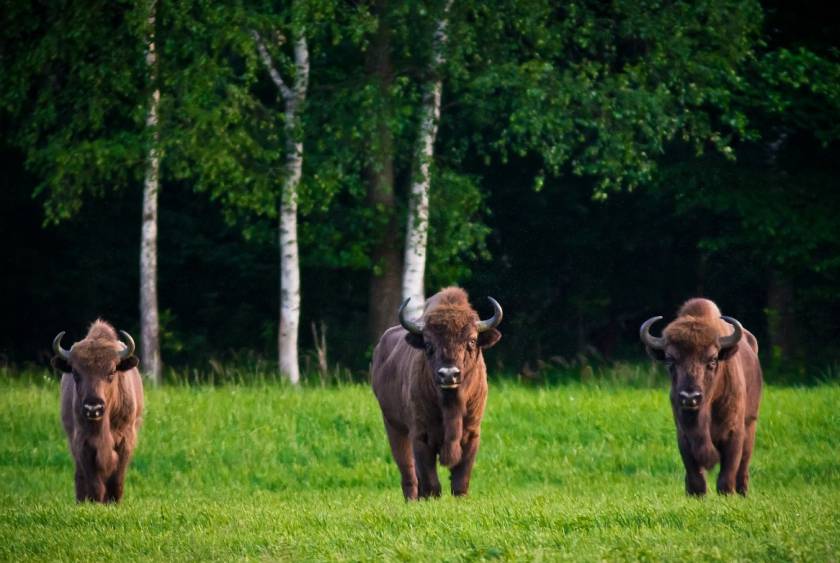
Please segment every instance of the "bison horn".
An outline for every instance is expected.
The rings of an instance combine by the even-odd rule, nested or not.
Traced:
[[[423,325],[419,323],[407,320],[404,315],[406,307],[411,298],[407,298],[401,305],[399,309],[399,319],[401,326],[411,333],[417,334],[421,334],[423,329]]]
[[[62,331],[54,338],[53,345],[53,350],[56,354],[64,359],[69,361],[70,357],[70,353],[68,350],[61,348],[61,341],[66,332]]]
[[[119,355],[120,359],[124,359],[129,357],[134,354],[135,348],[135,343],[133,339],[130,334],[125,331],[121,330],[120,333],[125,341],[124,344],[125,348],[121,351]]]
[[[503,311],[499,303],[493,298],[488,296],[488,299],[494,307],[494,314],[490,319],[477,321],[476,325],[479,333],[486,331],[499,325],[503,317]]]
[[[731,317],[726,316],[722,316],[721,319],[734,326],[734,333],[728,336],[719,338],[719,345],[722,351],[738,344],[742,336],[743,328],[739,321]]]
[[[640,328],[640,337],[643,343],[648,347],[655,350],[664,350],[666,344],[664,337],[655,337],[651,335],[649,330],[652,325],[663,318],[662,316],[656,316],[650,318],[643,323]]]

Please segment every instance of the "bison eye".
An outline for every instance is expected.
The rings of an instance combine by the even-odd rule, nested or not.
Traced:
[[[711,370],[715,369],[716,368],[718,364],[718,360],[716,358],[710,359],[707,364],[707,368]]]
[[[109,383],[113,381],[115,374],[115,372],[110,372],[106,377],[106,378]]]
[[[432,356],[434,353],[434,348],[432,345],[427,343],[425,347],[426,354],[430,356]]]
[[[475,349],[477,344],[477,340],[475,338],[471,338],[468,342],[467,345],[470,350],[474,350]]]

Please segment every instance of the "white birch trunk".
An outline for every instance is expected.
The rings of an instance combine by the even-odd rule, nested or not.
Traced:
[[[421,315],[424,303],[424,281],[427,251],[429,212],[430,169],[434,156],[434,143],[436,138],[440,116],[442,88],[442,78],[440,70],[445,61],[445,49],[448,38],[447,34],[448,16],[453,0],[447,0],[442,16],[437,23],[432,46],[432,60],[430,64],[430,80],[426,87],[422,101],[420,126],[415,151],[406,237],[402,287],[402,299],[412,298],[407,308],[407,317],[411,319],[417,318]]]
[[[157,245],[159,174],[160,157],[159,149],[158,111],[160,99],[160,91],[156,86],[151,95],[147,112],[146,126],[150,133],[151,144],[148,151],[144,184],[140,260],[140,314],[141,336],[141,368],[156,386],[161,382],[161,366],[159,332],[159,320],[157,286]],[[155,44],[156,3],[152,0],[150,4],[148,21],[149,31],[146,59],[150,82],[155,85],[157,76],[157,58]]]
[[[253,32],[261,59],[284,99],[285,105],[285,134],[286,142],[285,167],[279,207],[278,227],[280,260],[280,295],[278,341],[278,365],[280,373],[288,378],[292,384],[297,384],[300,378],[298,354],[298,343],[300,304],[301,299],[298,244],[297,239],[297,198],[303,163],[303,146],[299,129],[300,115],[308,86],[309,59],[306,39],[302,32],[295,41],[294,52],[296,70],[293,88],[288,88],[274,65],[270,55],[259,35]]]

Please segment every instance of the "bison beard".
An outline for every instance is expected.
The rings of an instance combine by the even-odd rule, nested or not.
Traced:
[[[85,339],[74,344],[69,351],[61,348],[62,331],[54,340],[53,347],[56,354],[52,362],[54,367],[63,373],[61,384],[61,417],[75,464],[75,484],[77,501],[119,502],[123,496],[125,472],[134,450],[143,408],[143,394],[142,381],[137,369],[138,361],[134,354],[134,342],[126,332],[121,333],[128,344],[119,342],[113,327],[98,319],[92,325]]]
[[[663,337],[654,337],[649,333],[650,326],[662,317],[653,317],[641,325],[640,336],[652,358],[666,363],[672,378],[670,395],[679,449],[684,464],[686,492],[691,495],[703,495],[707,492],[705,473],[720,462],[717,491],[724,494],[736,492],[746,496],[749,486],[749,464],[753,450],[762,383],[762,373],[757,354],[758,348],[756,338],[735,319],[721,316],[718,306],[706,299],[696,298],[688,301],[680,308],[677,318],[664,329]]]
[[[467,495],[472,468],[480,444],[480,425],[487,397],[487,379],[482,350],[493,346],[501,336],[496,327],[502,319],[501,307],[493,300],[494,316],[483,322],[469,304],[466,293],[461,288],[447,288],[428,299],[421,322],[412,322],[403,318],[404,304],[400,311],[401,326],[392,327],[383,334],[374,352],[371,369],[372,386],[380,405],[393,456],[400,470],[403,493],[407,500],[441,495],[441,488],[436,469],[436,460],[450,469],[452,495]]]

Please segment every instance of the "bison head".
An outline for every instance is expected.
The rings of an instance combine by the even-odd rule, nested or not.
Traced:
[[[60,332],[53,341],[54,356],[51,363],[54,368],[64,373],[72,374],[75,386],[75,404],[79,410],[77,414],[84,420],[94,422],[101,421],[105,413],[105,405],[109,403],[121,373],[136,367],[140,362],[134,354],[135,344],[131,336],[126,331],[119,331],[125,342],[121,342],[107,334],[108,329],[113,334],[113,329],[108,325],[102,328],[104,334],[90,334],[84,340],[74,343],[69,350],[63,349],[60,343],[65,332]]]
[[[721,371],[722,362],[730,358],[736,351],[743,332],[741,324],[734,318],[724,316],[720,318],[734,327],[734,332],[727,336],[721,336],[721,328],[725,325],[716,319],[710,318],[687,316],[679,317],[665,328],[662,337],[653,337],[649,331],[650,327],[663,317],[657,316],[645,321],[640,328],[640,336],[650,356],[656,360],[664,362],[671,376],[671,398],[674,408],[685,414],[699,410],[707,399],[716,379]]]
[[[502,308],[494,298],[488,297],[494,308],[494,314],[490,319],[480,320],[474,310],[467,304],[440,305],[432,308],[425,314],[422,322],[409,321],[404,315],[409,298],[401,306],[399,312],[400,323],[408,332],[405,339],[413,347],[425,351],[427,362],[436,383],[441,389],[455,389],[463,382],[463,378],[470,372],[480,356],[482,349],[491,348],[502,336],[495,327],[501,322],[503,315]]]

